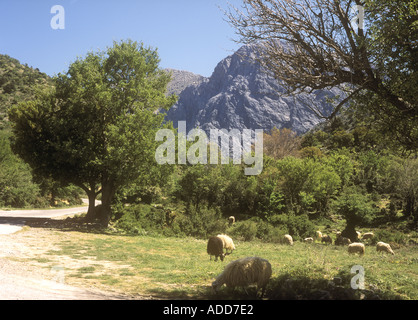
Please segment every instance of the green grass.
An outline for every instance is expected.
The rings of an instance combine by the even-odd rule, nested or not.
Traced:
[[[87,234],[72,232],[73,240],[59,243],[60,249],[49,253],[59,257],[65,256],[88,264],[75,269],[65,266],[69,281],[80,281],[105,288],[117,290],[132,294],[149,294],[164,298],[201,298],[205,299],[220,298],[248,298],[247,294],[239,290],[232,292],[224,287],[218,296],[214,296],[210,288],[211,283],[228,262],[242,257],[259,256],[269,260],[273,269],[272,279],[268,288],[267,297],[274,298],[315,298],[315,289],[326,289],[335,276],[343,279],[342,287],[349,288],[351,276],[350,272],[352,265],[360,265],[364,267],[366,289],[371,287],[378,292],[380,298],[389,299],[418,299],[418,248],[414,246],[402,246],[396,250],[396,256],[377,253],[374,246],[366,246],[366,256],[349,255],[345,247],[337,247],[333,245],[295,243],[293,247],[256,241],[246,242],[235,242],[237,249],[222,262],[210,261],[206,251],[206,241],[189,238],[173,238],[142,236],[132,237],[128,236]],[[290,292],[283,289],[289,278],[297,288]]]

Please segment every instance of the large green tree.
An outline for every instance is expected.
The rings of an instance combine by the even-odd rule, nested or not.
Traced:
[[[111,204],[116,191],[121,187],[136,181],[150,172],[150,168],[157,166],[154,156],[155,148],[155,132],[162,127],[164,115],[157,110],[167,109],[176,102],[176,96],[166,96],[166,88],[171,76],[160,68],[157,50],[146,47],[142,44],[129,40],[114,43],[108,50],[88,54],[72,63],[67,72],[54,77],[54,87],[46,91],[39,91],[34,100],[18,104],[12,108],[9,113],[14,135],[11,148],[31,166],[35,174],[52,178],[64,184],[71,183],[80,187],[86,192],[89,198],[88,218],[99,217],[106,226],[111,216]],[[102,210],[94,210],[95,199],[100,192],[102,196]]]

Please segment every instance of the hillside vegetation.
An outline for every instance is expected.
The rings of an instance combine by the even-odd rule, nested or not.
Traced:
[[[13,105],[21,101],[27,100],[33,97],[34,90],[37,85],[45,86],[50,84],[50,79],[46,74],[39,71],[39,69],[30,67],[27,64],[23,65],[17,60],[7,55],[0,54],[0,129],[7,126],[7,110]]]

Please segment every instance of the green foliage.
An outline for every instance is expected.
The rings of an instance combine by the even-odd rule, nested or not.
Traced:
[[[33,98],[36,86],[48,87],[50,84],[50,79],[46,74],[42,73],[37,69],[31,68],[26,65],[22,65],[19,61],[7,55],[0,54],[0,129],[8,128],[9,127],[7,115],[7,110],[13,105],[26,100]]]
[[[239,238],[237,239],[241,238],[246,241],[250,241],[254,239],[256,237],[258,229],[257,227],[257,223],[255,221],[247,220],[243,221],[237,222],[229,232],[230,235]]]
[[[29,167],[13,154],[9,146],[8,136],[2,133],[0,136],[0,206],[22,207],[42,205],[42,201],[39,187],[32,180],[32,176]]]
[[[341,215],[346,219],[348,225],[353,227],[370,223],[373,219],[377,212],[377,208],[374,202],[370,198],[370,197],[361,190],[357,188],[351,187],[346,187],[337,199],[333,203],[336,212]]]
[[[110,216],[110,207],[115,193],[120,187],[128,185],[149,174],[157,164],[154,157],[156,131],[161,128],[164,115],[155,111],[169,108],[176,100],[175,96],[166,97],[166,87],[171,77],[158,67],[159,61],[157,50],[146,48],[143,44],[128,40],[116,43],[105,51],[87,54],[85,58],[80,58],[71,64],[66,74],[60,74],[54,78],[54,89],[40,91],[34,100],[19,104],[10,110],[9,115],[12,122],[14,135],[13,148],[31,167],[36,175],[43,177],[50,177],[64,185],[71,183],[80,187],[89,194],[90,205],[89,214],[93,212],[94,198],[101,191],[103,208],[101,219],[106,224]]]

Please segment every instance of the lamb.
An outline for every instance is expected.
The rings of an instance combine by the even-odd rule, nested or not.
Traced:
[[[318,240],[322,238],[322,234],[321,231],[317,230],[319,231],[316,231],[316,239],[318,239]]]
[[[259,257],[246,257],[230,262],[212,284],[212,288],[217,292],[224,283],[228,287],[234,288],[238,286],[243,287],[256,283],[257,285],[257,291],[262,288],[261,297],[264,295],[265,289],[272,274],[271,264],[266,260]]]
[[[235,222],[235,217],[234,216],[230,216],[228,219],[229,226],[233,225]]]
[[[286,234],[285,236],[284,234],[283,241],[284,243],[292,246],[293,245],[293,241],[292,237],[288,234]]]
[[[309,238],[305,238],[304,241],[306,243],[313,243],[314,239],[311,237],[307,237]]]
[[[366,232],[368,233],[364,233],[364,235],[362,237],[363,240],[368,240],[373,238],[374,237],[374,233],[372,232]]]
[[[223,261],[226,254],[223,253],[223,242],[221,238],[217,237],[210,237],[207,244],[207,252],[210,256],[210,261],[212,255],[215,256],[215,260],[216,262],[219,256],[220,258],[220,260]]]
[[[392,255],[396,255],[395,254],[392,249],[390,245],[386,243],[382,242],[378,242],[376,246],[376,251],[380,251],[388,253],[391,253]]]
[[[365,245],[363,243],[355,242],[353,243],[348,245],[348,253],[359,253],[360,255],[364,255],[365,253]]]
[[[226,254],[228,251],[229,250],[231,254],[234,249],[235,251],[235,247],[232,239],[228,236],[223,234],[220,234],[216,236],[221,239],[223,242],[223,249],[224,247]]]
[[[323,242],[327,243],[332,244],[332,238],[328,235],[323,235],[321,238],[321,242]]]

